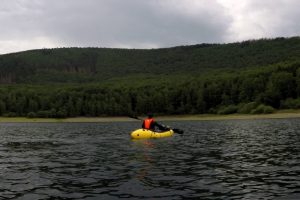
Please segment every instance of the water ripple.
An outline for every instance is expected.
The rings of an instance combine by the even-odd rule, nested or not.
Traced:
[[[179,127],[185,130],[185,134],[168,138],[133,141],[129,138],[129,133],[141,124],[132,122],[112,123],[78,123],[68,124],[44,123],[40,124],[22,123],[2,123],[0,129],[1,140],[0,145],[0,199],[118,199],[122,198],[141,199],[300,199],[300,119],[290,119],[288,120],[257,120],[193,122],[169,122],[170,126]]]

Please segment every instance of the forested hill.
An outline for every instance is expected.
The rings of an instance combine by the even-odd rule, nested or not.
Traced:
[[[203,44],[188,46],[182,46],[169,48],[142,50],[138,49],[121,49],[99,48],[66,48],[33,50],[10,54],[0,55],[0,83],[8,84],[13,83],[68,83],[99,82],[113,78],[132,76],[146,75],[198,74],[215,69],[242,69],[252,67],[268,66],[273,64],[286,62],[299,61],[300,53],[300,37],[294,37],[292,38],[282,38],[254,40],[228,44]]]
[[[0,55],[0,116],[55,117],[97,116],[127,116],[132,113],[143,114],[150,112],[163,115],[176,114],[188,114],[211,113],[227,114],[234,113],[269,113],[277,109],[300,109],[300,37],[285,38],[254,40],[229,44],[205,44],[148,50],[96,48],[67,48],[34,50],[4,55]]]

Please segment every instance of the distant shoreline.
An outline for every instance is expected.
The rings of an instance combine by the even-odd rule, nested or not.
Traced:
[[[223,115],[209,114],[187,115],[160,116],[154,117],[158,121],[198,121],[221,120],[243,120],[266,119],[273,119],[300,118],[300,110],[283,110],[275,113],[269,114],[258,114],[254,115],[250,114],[237,114]],[[65,118],[61,119],[53,118],[37,118],[15,117],[0,117],[0,123],[31,123],[33,122],[42,123],[95,123],[100,122],[98,123],[105,122],[130,122],[139,121],[128,117],[83,117]]]

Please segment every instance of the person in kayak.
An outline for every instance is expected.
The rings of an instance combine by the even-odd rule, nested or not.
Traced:
[[[168,127],[165,127],[165,126],[158,123],[153,119],[153,115],[152,114],[148,114],[148,117],[143,121],[142,128],[145,129],[151,130],[154,131],[156,126],[157,127],[159,128],[159,130],[164,131],[168,129]]]

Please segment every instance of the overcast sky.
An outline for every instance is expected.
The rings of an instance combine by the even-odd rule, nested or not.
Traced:
[[[300,36],[300,23],[296,22],[300,19],[300,0],[0,0],[0,54],[32,49],[63,47],[109,47],[132,48],[155,48],[204,43],[226,43],[251,39]]]

